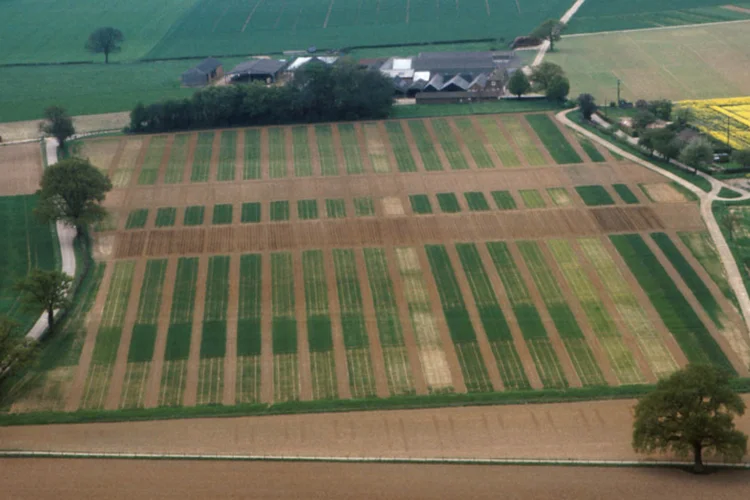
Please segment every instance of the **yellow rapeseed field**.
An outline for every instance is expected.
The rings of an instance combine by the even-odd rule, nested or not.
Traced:
[[[691,108],[695,117],[695,124],[702,130],[722,142],[726,142],[728,137],[730,146],[736,149],[750,149],[750,97],[738,97],[736,98],[679,101],[678,106],[684,108]]]

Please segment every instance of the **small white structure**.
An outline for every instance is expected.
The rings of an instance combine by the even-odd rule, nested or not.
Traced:
[[[299,57],[287,67],[287,71],[295,71],[299,69],[303,66],[313,61],[318,61],[330,65],[334,63],[338,60],[338,56],[315,56],[313,57]]]
[[[412,66],[412,58],[395,57],[391,57],[380,68],[381,73],[392,78],[396,78],[396,77],[408,79],[414,77],[414,70]]]

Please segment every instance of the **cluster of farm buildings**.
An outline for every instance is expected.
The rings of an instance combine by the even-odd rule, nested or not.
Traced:
[[[416,98],[418,102],[455,102],[495,100],[504,94],[504,86],[510,74],[520,68],[521,64],[514,51],[483,51],[479,52],[423,52],[411,57],[394,57],[359,60],[360,66],[378,71],[392,79],[395,96]],[[225,73],[221,61],[209,57],[182,74],[181,81],[184,86],[195,87],[205,86],[217,81],[229,83],[255,81],[261,81],[270,84],[287,80],[298,70],[308,64],[335,64],[339,56],[313,56],[296,57],[292,61],[261,58],[244,61]]]

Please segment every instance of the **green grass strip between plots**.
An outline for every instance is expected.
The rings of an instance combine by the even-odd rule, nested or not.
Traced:
[[[411,133],[413,137],[423,162],[426,171],[441,171],[443,168],[439,155],[435,149],[433,141],[422,120],[411,120],[407,122]]]
[[[397,167],[400,172],[416,172],[417,168],[411,153],[411,151],[406,139],[400,122],[396,121],[389,121],[385,123],[385,127],[388,134],[389,140],[397,162]]]
[[[261,179],[261,132],[257,129],[249,129],[244,131],[244,137],[243,180]]]
[[[539,137],[557,164],[562,164],[581,163],[582,159],[570,144],[555,123],[551,120],[549,116],[544,114],[533,114],[524,116]]]
[[[210,166],[215,132],[200,132],[198,136],[193,159],[190,182],[205,182],[209,180]]]

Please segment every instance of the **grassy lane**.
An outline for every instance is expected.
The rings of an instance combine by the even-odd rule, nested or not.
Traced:
[[[490,156],[484,146],[481,139],[477,133],[470,118],[456,118],[454,121],[461,137],[468,149],[478,168],[483,169],[495,167]]]
[[[237,131],[225,131],[221,133],[220,142],[219,165],[218,163],[217,181],[231,181],[235,179],[237,144]]]
[[[383,141],[377,124],[373,123],[367,123],[362,126],[366,143],[366,147],[374,173],[385,173],[390,172],[392,168],[390,164],[386,150],[386,146]]]
[[[138,185],[151,185],[155,184],[158,176],[159,169],[166,145],[167,140],[167,136],[153,136],[149,143],[137,182]]]
[[[370,288],[372,295],[380,343],[382,348],[389,392],[390,395],[397,395],[414,394],[415,390],[398,310],[394,294],[393,284],[388,271],[388,266],[384,250],[379,248],[364,248],[364,256]]]
[[[411,120],[407,122],[426,170],[429,171],[442,171],[443,167],[439,157],[434,147],[434,144],[427,130],[423,121],[419,120]]]
[[[447,392],[453,392],[452,375],[447,360],[440,334],[438,330],[436,320],[432,312],[431,304],[419,259],[415,249],[408,247],[396,248],[397,263],[401,279],[418,350],[421,364],[427,388],[430,393]]]
[[[181,406],[185,387],[187,363],[190,350],[198,268],[198,257],[182,257],[178,261],[174,285],[173,298],[171,310],[164,357],[164,365],[159,394],[159,406]]]
[[[506,292],[520,329],[544,386],[558,388],[567,387],[568,383],[559,360],[551,343],[536,307],[522,276],[505,242],[489,242],[487,246],[496,270],[502,281]]]
[[[375,396],[376,390],[364,313],[362,298],[354,251],[349,249],[333,249],[333,257],[336,279],[336,286],[339,300],[342,330],[346,352],[347,365],[350,387],[352,398],[361,398]]]
[[[620,272],[615,263],[600,240],[593,238],[578,239],[582,250],[592,267],[597,273],[606,290],[610,295],[623,322],[635,337],[646,359],[654,374],[659,378],[666,377],[678,369],[678,365],[669,351],[660,335],[631,290],[625,278]]]
[[[257,179],[261,179],[261,134],[259,129],[249,129],[244,131],[244,145],[243,180]]]
[[[268,130],[269,172],[270,179],[287,177],[286,152],[286,137],[284,128],[269,128]]]
[[[468,392],[487,392],[493,389],[477,343],[476,335],[456,279],[454,271],[445,247],[441,245],[426,245],[425,248],[432,272],[436,283],[449,332],[456,350]]]
[[[616,377],[621,384],[629,384],[644,383],[645,379],[628,347],[624,343],[622,336],[600,298],[599,293],[589,279],[584,269],[577,259],[570,243],[565,240],[553,240],[548,242],[548,246],[568,285],[577,298],[592,329],[608,358]]]
[[[236,400],[237,404],[246,403],[256,403],[260,401],[261,378],[260,358],[261,354],[261,330],[262,258],[260,254],[244,254],[240,258],[239,295],[238,324],[237,329],[237,359]]]
[[[561,187],[557,187],[553,188],[547,188],[547,192],[555,206],[563,207],[572,205],[573,202],[568,192],[565,188]]]
[[[400,172],[416,172],[417,168],[411,153],[410,148],[405,138],[401,123],[393,121],[385,122],[385,127],[389,137],[390,143],[397,161],[397,167]]]
[[[304,281],[308,342],[310,354],[313,399],[334,399],[338,397],[335,363],[328,298],[328,286],[325,273],[323,254],[322,250],[310,250],[302,252],[303,277]]]
[[[542,114],[525,115],[525,117],[545,146],[557,164],[561,164],[582,163],[582,159],[572,147],[562,133],[548,115]]]
[[[737,303],[736,298],[728,282],[724,268],[712,239],[709,233],[705,231],[698,232],[680,232],[679,236],[685,246],[688,247],[693,255],[704,268],[725,296],[737,307]]]
[[[155,225],[157,228],[166,227],[170,227],[174,225],[176,221],[177,208],[173,207],[162,207],[157,209],[157,213],[155,221]]]
[[[230,256],[210,256],[208,262],[205,301],[200,350],[200,360],[197,395],[197,404],[218,404],[222,402],[224,379],[224,359],[226,351],[227,320]]]
[[[733,367],[707,329],[643,239],[638,235],[613,235],[609,237],[648,296],[667,327],[675,338],[690,362],[710,362],[734,373]]]
[[[590,185],[588,186],[578,186],[575,188],[582,199],[587,206],[596,206],[611,205],[616,204],[614,200],[602,185]]]
[[[182,182],[187,159],[190,136],[189,134],[176,134],[174,138],[169,157],[164,180],[165,184],[174,184]]]
[[[446,119],[432,119],[431,123],[438,141],[441,145],[449,162],[451,169],[456,170],[461,170],[470,169],[462,153],[456,137]]]
[[[324,176],[334,176],[339,175],[337,158],[333,141],[331,125],[315,125],[315,133],[317,145],[321,168],[321,174]]]
[[[127,367],[121,395],[120,408],[142,408],[146,382],[148,378],[156,339],[158,318],[161,311],[162,293],[167,264],[166,258],[158,260],[149,260],[146,265],[143,282],[140,292],[136,321],[133,327],[131,340],[128,352]]]
[[[521,165],[520,161],[517,156],[510,143],[506,140],[493,117],[478,117],[477,119],[481,128],[491,145],[505,167],[517,167]]]
[[[501,378],[506,389],[529,389],[530,385],[518,354],[506,319],[501,309],[475,244],[457,244],[456,248],[478,310],[481,321],[491,347]]]
[[[339,124],[337,127],[340,135],[340,139],[346,165],[346,174],[360,174],[364,171],[361,159],[361,153],[353,124]]]
[[[569,355],[583,386],[607,384],[585,336],[553,274],[546,262],[543,254],[537,242],[518,242],[519,250],[536,285]]]
[[[627,204],[640,204],[639,200],[629,187],[625,184],[614,184],[612,187],[620,198]]]
[[[215,132],[199,132],[195,150],[190,178],[190,182],[206,182],[209,180],[210,166]]]
[[[119,261],[112,264],[114,268],[102,313],[102,317],[94,346],[90,368],[86,380],[81,409],[102,409],[108,392],[109,384],[118,350],[131,289],[135,266],[135,261]]]
[[[272,320],[273,365],[274,369],[274,401],[278,402],[298,400],[300,387],[298,363],[297,324],[295,316],[294,276],[291,252],[277,252],[271,254]]]
[[[524,128],[520,122],[520,117],[516,116],[499,116],[498,119],[511,135],[511,137],[521,150],[528,164],[532,166],[541,166],[547,163],[544,157],[537,147],[528,131]]]
[[[308,177],[313,175],[309,146],[307,126],[298,126],[292,128],[293,147],[294,167],[295,177]]]

